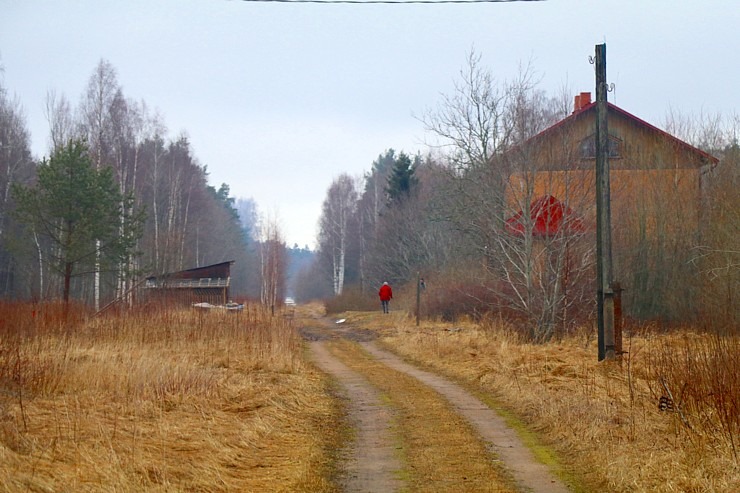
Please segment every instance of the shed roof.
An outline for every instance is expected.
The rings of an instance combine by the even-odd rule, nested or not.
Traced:
[[[214,278],[230,278],[230,266],[236,262],[232,261],[226,261],[220,263],[203,266],[171,273],[164,274],[158,277],[169,279],[191,279]],[[152,276],[147,279],[157,279],[158,276]]]

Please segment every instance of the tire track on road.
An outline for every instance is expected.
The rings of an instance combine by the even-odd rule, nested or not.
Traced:
[[[339,468],[347,470],[343,486],[350,492],[372,491],[383,492],[409,488],[413,491],[503,491],[514,488],[518,491],[542,493],[567,493],[569,488],[537,460],[533,453],[497,413],[461,386],[444,377],[409,364],[391,352],[382,349],[373,342],[378,337],[373,331],[350,325],[337,325],[327,320],[312,317],[311,323],[301,328],[302,336],[308,340],[311,353],[319,366],[341,382],[350,402],[350,418],[357,427],[357,440],[348,450],[347,461]],[[420,452],[424,458],[449,456],[439,447],[441,438],[446,436],[441,430],[458,420],[463,428],[470,426],[483,448],[487,447],[490,454],[489,461],[495,456],[499,468],[509,475],[509,487],[499,473],[492,473],[491,480],[496,484],[480,483],[475,487],[476,472],[472,474],[469,465],[455,459],[443,465],[452,467],[442,475],[427,465],[414,463]],[[451,414],[434,429],[434,436],[419,434],[421,422],[441,411],[425,407],[433,404],[430,396],[421,397],[429,392],[435,394],[450,407]],[[466,462],[482,460],[481,452],[471,451]],[[394,417],[398,419],[396,432],[391,434],[389,428]],[[395,371],[412,380],[402,385],[404,378],[393,376]],[[395,445],[400,442],[404,452],[397,453]],[[390,404],[382,405],[380,400],[381,393]],[[446,441],[446,448],[457,447],[452,442]],[[400,456],[412,462],[401,464]],[[429,391],[411,390],[419,386]],[[409,483],[399,480],[399,476],[408,479]],[[399,395],[400,384],[404,389]]]
[[[512,480],[471,424],[437,391],[412,376],[390,367],[371,355],[355,342],[345,340],[333,342],[330,347],[332,352],[351,368],[362,374],[373,386],[377,387],[393,406],[397,424],[397,430],[403,455],[408,491],[426,493],[513,493],[517,491]]]
[[[395,440],[390,431],[392,420],[392,411],[382,403],[380,393],[373,387],[358,373],[352,370],[330,353],[323,341],[315,341],[308,344],[312,359],[319,368],[333,377],[341,384],[349,402],[349,420],[353,424],[356,434],[355,442],[344,451],[341,482],[345,492],[353,493],[396,492],[404,485],[397,475],[402,466],[396,453]]]
[[[412,376],[447,398],[457,411],[468,420],[509,470],[520,488],[529,491],[548,493],[568,493],[568,488],[541,463],[537,461],[532,451],[523,444],[514,430],[510,428],[498,414],[458,384],[436,374],[422,370],[403,361],[400,357],[381,349],[373,343],[365,341],[359,343],[366,351],[380,362],[395,370]]]

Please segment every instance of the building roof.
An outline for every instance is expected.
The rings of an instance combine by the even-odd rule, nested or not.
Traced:
[[[707,164],[717,164],[719,159],[706,152],[687,143],[617,106],[607,102],[607,107],[609,112],[617,114],[632,122],[637,126],[642,129],[668,141],[690,154],[696,155],[699,159]],[[525,141],[522,145],[524,148],[528,144],[532,144],[548,136],[559,129],[564,127],[579,119],[596,112],[597,102],[588,102],[579,107],[570,115]],[[590,101],[590,93],[583,93],[587,94]]]
[[[173,280],[203,280],[208,279],[214,281],[218,279],[228,280],[230,277],[230,267],[235,261],[228,261],[219,263],[161,275],[148,277],[147,280],[153,282],[166,282],[171,284]]]

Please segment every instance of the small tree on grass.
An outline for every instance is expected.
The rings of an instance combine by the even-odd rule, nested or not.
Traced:
[[[81,141],[70,141],[67,145],[56,150],[49,160],[44,160],[37,169],[37,184],[32,187],[17,185],[13,191],[18,204],[16,215],[34,234],[44,237],[48,245],[46,252],[52,268],[63,277],[63,299],[65,303],[69,302],[71,278],[94,272],[97,257],[102,268],[113,269],[129,264],[126,260],[132,255],[135,243],[140,236],[144,216],[143,212],[133,212],[132,197],[125,197],[121,195],[110,168],[95,169],[88,154],[88,147]]]
[[[287,256],[286,248],[277,218],[265,218],[262,227],[260,245],[261,275],[261,301],[264,306],[269,307],[273,315],[276,307],[282,304],[285,294],[286,278]]]

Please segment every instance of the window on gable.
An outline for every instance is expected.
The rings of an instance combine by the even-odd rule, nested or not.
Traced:
[[[580,157],[586,159],[596,159],[596,141],[595,134],[592,134],[581,141],[580,146]],[[609,135],[608,142],[608,158],[621,158],[621,149],[622,141],[616,137]]]

